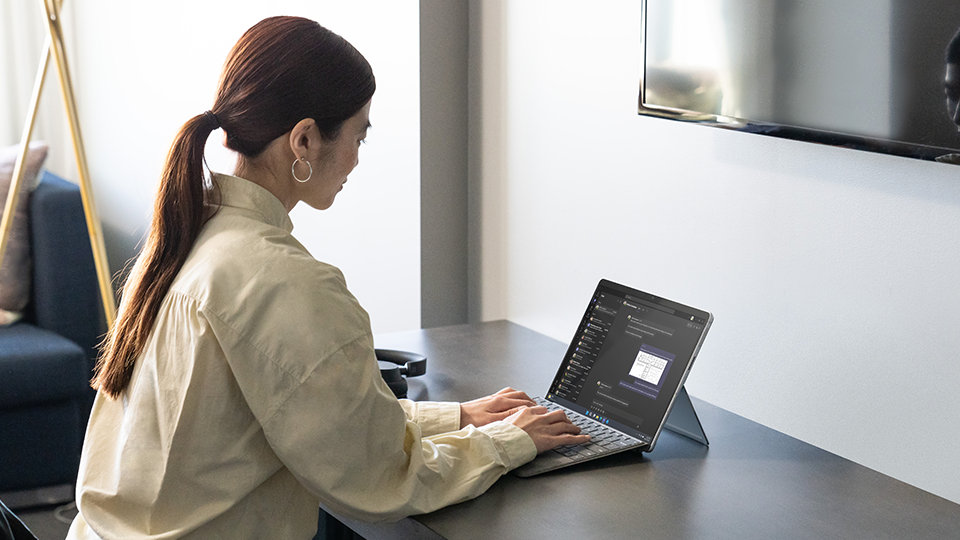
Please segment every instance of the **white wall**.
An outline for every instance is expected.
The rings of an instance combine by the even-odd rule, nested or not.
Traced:
[[[0,146],[4,147],[20,143],[26,118],[31,101],[36,74],[47,31],[42,2],[0,1],[0,87]],[[75,171],[75,160],[70,142],[68,126],[56,74],[56,68],[51,62],[35,120],[31,141],[45,141],[49,147],[44,166],[53,171]],[[68,47],[72,46],[69,36],[65,38]]]
[[[372,129],[361,153],[361,163],[329,212],[318,212],[302,205],[293,210],[294,233],[318,259],[337,265],[344,271],[351,289],[370,313],[375,333],[420,327],[419,187],[419,14],[417,2],[374,1],[362,3],[298,0],[255,1],[209,1],[175,0],[148,3],[119,0],[72,0],[66,4],[76,47],[71,53],[80,116],[96,199],[103,223],[111,267],[117,271],[132,254],[149,221],[156,184],[168,147],[183,122],[211,107],[221,67],[230,48],[247,28],[266,16],[286,14],[310,17],[343,36],[360,50],[373,66],[378,86],[371,112]],[[212,169],[232,173],[234,157],[221,146],[222,131],[217,131],[208,144],[208,161]]]
[[[471,117],[485,126],[474,137],[474,173],[480,177],[481,314],[484,319],[506,318],[567,342],[598,279],[604,276],[712,311],[717,319],[688,383],[693,395],[951,500],[960,502],[960,472],[956,465],[960,402],[960,312],[960,167],[714,129],[636,115],[639,72],[639,2],[627,0],[586,3],[565,0],[510,2],[483,0],[474,27],[481,47],[472,59],[483,78]]]

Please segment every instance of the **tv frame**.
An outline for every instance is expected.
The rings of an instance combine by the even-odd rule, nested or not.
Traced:
[[[748,119],[669,107],[647,103],[645,99],[647,63],[646,45],[647,39],[647,5],[649,0],[641,0],[640,50],[642,63],[639,84],[638,115],[648,116],[769,136],[859,150],[960,165],[960,132],[957,148],[951,148],[913,143],[807,127],[756,121]]]

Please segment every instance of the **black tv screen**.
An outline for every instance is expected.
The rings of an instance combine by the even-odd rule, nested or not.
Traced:
[[[642,20],[643,65],[640,88],[639,113],[796,139],[945,162],[960,162],[960,134],[947,109],[944,90],[945,50],[960,27],[960,0],[644,0]]]

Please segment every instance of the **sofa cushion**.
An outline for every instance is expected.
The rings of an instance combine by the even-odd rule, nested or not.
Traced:
[[[28,149],[24,165],[23,181],[16,204],[13,209],[13,215],[0,269],[0,325],[15,321],[21,315],[29,300],[30,288],[31,267],[28,214],[28,200],[30,192],[36,186],[38,173],[47,155],[47,146],[42,143],[32,143]],[[3,211],[13,177],[13,170],[21,145],[0,149],[0,216]]]
[[[0,394],[0,408],[24,407],[33,404],[85,396],[88,390],[88,373],[85,353],[77,344],[57,334],[23,322],[0,328],[0,375],[4,390]]]

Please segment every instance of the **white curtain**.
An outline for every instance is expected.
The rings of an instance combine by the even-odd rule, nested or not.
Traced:
[[[0,0],[0,148],[20,142],[46,34],[43,5],[43,0]],[[76,182],[77,173],[61,91],[55,65],[51,59],[32,137],[32,141],[45,141],[50,147],[45,167],[55,174]],[[61,18],[64,29],[68,58],[71,50],[71,29],[72,11],[69,4],[76,0],[66,0]]]

